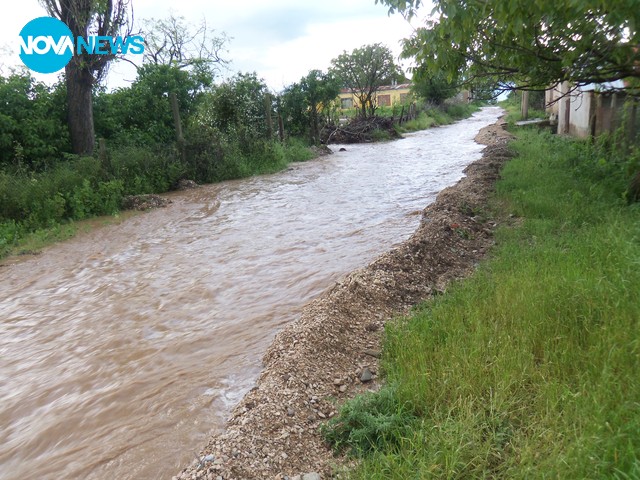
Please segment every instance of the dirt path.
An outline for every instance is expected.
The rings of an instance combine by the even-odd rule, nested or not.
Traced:
[[[494,221],[484,219],[482,213],[502,166],[511,156],[506,144],[510,136],[499,123],[482,129],[476,138],[477,142],[488,145],[481,159],[467,167],[465,178],[440,193],[434,203],[423,210],[421,224],[411,238],[362,269],[356,270],[306,306],[300,318],[279,332],[263,358],[264,368],[255,386],[233,410],[224,434],[212,438],[200,455],[200,459],[173,479],[293,479],[302,474],[316,473],[305,478],[329,478],[332,466],[342,460],[334,458],[317,432],[322,421],[333,416],[344,400],[368,389],[375,390],[382,331],[385,321],[407,312],[409,308],[432,295],[444,291],[449,281],[469,275],[492,244]]]

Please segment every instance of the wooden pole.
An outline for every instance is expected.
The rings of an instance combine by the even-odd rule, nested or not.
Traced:
[[[524,91],[522,92],[521,103],[521,114],[522,120],[526,120],[528,119],[529,97],[529,91]]]
[[[186,152],[186,143],[183,135],[180,115],[179,110],[179,106],[176,93],[171,91],[170,96],[170,100],[176,134],[176,139],[181,157],[182,161],[186,164],[187,163]]]
[[[279,137],[281,143],[284,143],[285,135],[284,131],[284,127],[282,115],[279,112],[277,117],[278,121],[278,125]]]
[[[98,139],[99,147],[99,159],[101,163],[102,167],[105,172],[110,172],[111,166],[108,157],[106,145],[106,141],[103,137]]]

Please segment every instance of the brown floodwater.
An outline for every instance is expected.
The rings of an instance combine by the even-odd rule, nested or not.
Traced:
[[[433,201],[438,191],[460,179],[465,165],[480,157],[481,146],[472,141],[479,128],[494,122],[502,111],[492,106],[457,124],[408,135],[406,139],[373,145],[346,145],[347,151],[301,164],[277,174],[205,186],[191,191],[170,194],[171,206],[133,217],[120,224],[102,227],[45,250],[42,254],[0,267],[0,478],[4,480],[55,479],[168,479],[191,461],[211,433],[222,428],[226,415],[257,378],[263,353],[278,330],[298,316],[303,306],[342,276],[407,238],[419,224],[419,211]]]

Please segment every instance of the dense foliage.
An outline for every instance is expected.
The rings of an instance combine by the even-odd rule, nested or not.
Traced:
[[[351,53],[345,52],[333,60],[331,69],[335,76],[341,81],[342,87],[349,89],[358,100],[360,111],[362,117],[373,116],[377,107],[375,99],[375,94],[381,86],[390,84],[395,80],[402,79],[404,76],[394,60],[393,55],[388,47],[378,43],[354,49]]]
[[[0,77],[0,104],[3,108],[0,112],[0,168],[18,171],[32,170],[39,171],[47,169],[57,162],[64,152],[68,152],[70,148],[68,129],[65,124],[66,106],[64,86],[60,84],[50,87],[36,81],[26,73],[14,73],[7,77]]]
[[[437,105],[442,105],[445,100],[454,96],[458,91],[456,83],[447,79],[443,73],[431,73],[423,67],[414,70],[412,91],[416,96],[425,100],[430,103]]]
[[[565,80],[578,84],[626,79],[631,79],[631,91],[638,94],[640,51],[640,11],[636,0],[511,0],[435,0],[432,14],[424,27],[416,29],[413,37],[405,41],[405,55],[413,57],[433,73],[442,72],[451,80],[491,79],[505,88],[543,88]],[[390,7],[390,12],[398,11],[410,16],[425,2],[421,0],[375,0]]]
[[[321,124],[325,124],[331,121],[331,117],[334,110],[334,104],[340,90],[340,80],[330,72],[326,73],[319,70],[312,70],[298,82],[286,88],[281,96],[281,109],[285,124],[289,130],[298,135],[308,135],[314,144],[320,142],[320,130]]]
[[[304,144],[291,138],[284,143],[277,141],[277,123],[274,129],[275,102],[263,81],[254,74],[239,74],[224,83],[214,86],[208,70],[149,63],[140,68],[136,80],[128,87],[109,92],[97,89],[94,93],[95,129],[105,148],[91,156],[72,156],[66,117],[66,96],[62,84],[50,87],[36,81],[26,73],[15,73],[0,79],[0,101],[3,107],[0,117],[0,256],[30,232],[52,227],[64,221],[117,212],[124,195],[165,192],[175,187],[180,179],[190,179],[200,183],[211,182],[281,169],[290,161],[309,159],[310,155]],[[169,98],[170,94],[176,95],[185,143],[184,152],[177,146],[175,125]]]

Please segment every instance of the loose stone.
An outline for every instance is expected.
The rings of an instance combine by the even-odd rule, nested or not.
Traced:
[[[314,473],[308,473],[304,475],[303,474],[302,480],[321,480],[321,476],[317,473],[313,472]]]
[[[381,356],[381,352],[377,350],[371,349],[367,349],[363,351],[364,354],[375,358],[380,358]]]

